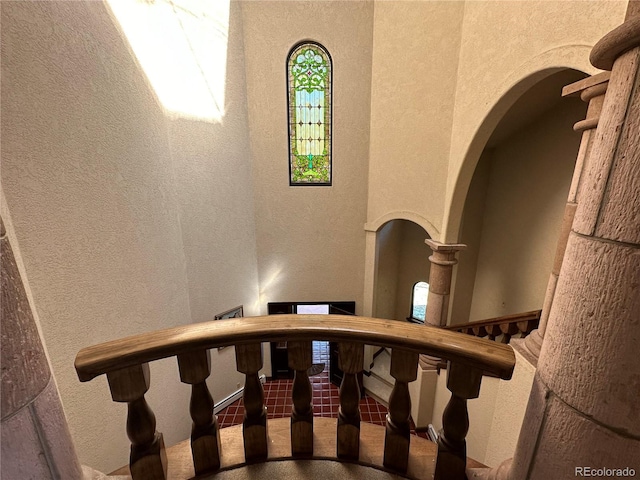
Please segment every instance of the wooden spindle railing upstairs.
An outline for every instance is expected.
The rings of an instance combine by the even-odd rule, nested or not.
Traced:
[[[542,311],[538,310],[509,315],[478,321],[446,326],[445,329],[468,334],[481,338],[488,337],[491,341],[502,335],[501,342],[508,344],[513,336],[519,334],[521,338],[525,337],[535,329],[538,328]]]
[[[443,416],[443,427],[437,448],[435,480],[465,480],[466,449],[465,439],[468,428],[467,400],[478,396],[483,371],[505,379],[511,378],[515,362],[514,352],[509,346],[445,330],[381,319],[336,315],[280,315],[267,317],[250,317],[182,326],[104,343],[81,350],[76,357],[75,365],[79,379],[84,382],[106,373],[113,400],[128,403],[127,433],[131,442],[130,471],[134,480],[167,480],[167,460],[162,434],[156,432],[155,417],[144,397],[150,386],[148,363],[165,357],[177,356],[181,381],[191,386],[190,414],[192,419],[191,452],[193,471],[198,475],[220,469],[224,446],[213,409],[213,400],[205,382],[211,371],[209,348],[235,345],[237,370],[245,374],[243,437],[245,462],[261,462],[269,458],[268,426],[264,394],[258,375],[263,364],[261,342],[289,341],[289,366],[295,371],[290,431],[291,457],[314,458],[314,427],[311,388],[307,372],[311,364],[311,340],[339,342],[339,366],[344,372],[337,425],[335,459],[358,462],[361,453],[358,373],[362,370],[365,344],[392,347],[391,374],[396,381],[390,398],[384,442],[383,467],[404,474],[411,463],[410,452],[409,419],[411,404],[407,384],[415,379],[419,353],[449,360],[447,387],[453,393]],[[408,472],[416,478],[432,477],[430,472]]]

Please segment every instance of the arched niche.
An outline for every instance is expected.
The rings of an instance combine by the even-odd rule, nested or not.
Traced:
[[[473,162],[469,161],[473,165],[460,209],[456,238],[469,247],[461,254],[456,273],[450,323],[455,324],[541,309],[580,141],[580,135],[572,130],[573,123],[584,118],[586,105],[577,98],[561,98],[562,87],[585,77],[586,73],[573,69],[554,68],[532,75],[515,87],[517,91],[502,98],[510,103],[506,111],[497,105],[493,108],[501,110],[500,118],[487,118],[483,128],[493,127],[490,132],[477,133],[474,142],[482,137],[482,147]]]
[[[399,320],[406,320],[411,311],[411,299],[413,287],[417,282],[429,280],[430,266],[429,257],[431,250],[425,243],[425,239],[430,238],[428,232],[419,224],[410,220],[396,218],[387,221],[376,230],[374,298],[373,313],[375,317]]]

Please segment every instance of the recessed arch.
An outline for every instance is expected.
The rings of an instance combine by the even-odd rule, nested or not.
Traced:
[[[440,231],[428,219],[417,213],[409,211],[393,211],[385,214],[372,221],[365,224],[365,231],[377,232],[387,223],[393,220],[406,220],[414,223],[422,227],[431,239],[438,239],[440,235]]]
[[[452,292],[451,323],[479,320],[536,309],[542,306],[556,243],[581,137],[572,130],[573,123],[584,118],[587,106],[579,97],[561,98],[562,87],[585,78],[584,71],[568,68],[552,68],[528,77],[517,86],[521,90],[508,109],[495,118],[480,147],[479,157],[474,160],[469,185],[461,196],[463,204],[455,239],[469,247],[460,257]]]
[[[503,92],[498,94],[495,101],[479,124],[465,152],[457,172],[451,172],[455,177],[455,182],[448,189],[442,226],[441,241],[445,243],[455,243],[459,241],[459,236],[463,210],[466,197],[475,169],[488,140],[501,120],[518,99],[539,82],[556,73],[568,69],[576,70],[588,74],[592,74],[599,71],[588,63],[589,54],[593,45],[565,45],[550,49],[530,59],[509,75],[503,83],[504,87],[495,90]]]

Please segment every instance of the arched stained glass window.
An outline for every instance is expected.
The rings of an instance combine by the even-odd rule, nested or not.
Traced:
[[[331,185],[332,177],[331,148],[331,98],[332,70],[331,57],[325,48],[318,43],[307,41],[298,44],[291,49],[287,61],[288,101],[289,122],[290,185]]]

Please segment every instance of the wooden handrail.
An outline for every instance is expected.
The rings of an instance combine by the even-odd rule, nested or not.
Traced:
[[[432,355],[457,363],[466,364],[506,379],[511,378],[516,358],[511,348],[478,338],[460,335],[455,332],[396,321],[372,318],[335,315],[312,315],[284,314],[275,316],[260,316],[192,324],[133,336],[81,349],[75,360],[75,366],[79,379],[84,382],[106,373],[193,351],[223,346],[249,344],[258,342],[320,340],[339,342],[360,342],[373,345],[382,345]]]
[[[221,467],[221,446],[219,428],[213,410],[214,403],[206,383],[211,372],[210,349],[230,345],[236,346],[236,369],[245,375],[243,437],[246,461],[267,461],[269,448],[267,413],[262,386],[258,374],[263,365],[261,342],[288,341],[292,350],[288,365],[295,370],[292,400],[291,437],[293,456],[312,456],[314,451],[312,389],[307,371],[311,363],[312,340],[338,341],[339,351],[338,362],[344,374],[340,390],[340,404],[338,412],[336,458],[358,461],[360,454],[360,419],[358,375],[362,370],[365,343],[393,348],[390,373],[395,380],[386,421],[383,466],[405,474],[409,464],[410,397],[407,384],[415,379],[419,354],[424,353],[447,359],[450,363],[447,384],[451,398],[443,416],[443,429],[438,441],[435,480],[461,480],[465,478],[466,452],[465,436],[468,429],[467,400],[478,397],[483,370],[505,379],[511,378],[515,364],[515,355],[509,346],[441,329],[383,319],[337,315],[303,315],[285,314],[265,317],[249,317],[182,326],[108,342],[81,350],[74,361],[78,377],[84,382],[106,373],[113,401],[128,403],[127,434],[131,441],[130,470],[134,480],[167,480],[167,458],[162,434],[156,431],[155,417],[144,397],[150,386],[148,362],[172,356],[177,357],[181,381],[191,386],[190,414],[192,419],[191,450],[196,475],[217,470]]]

